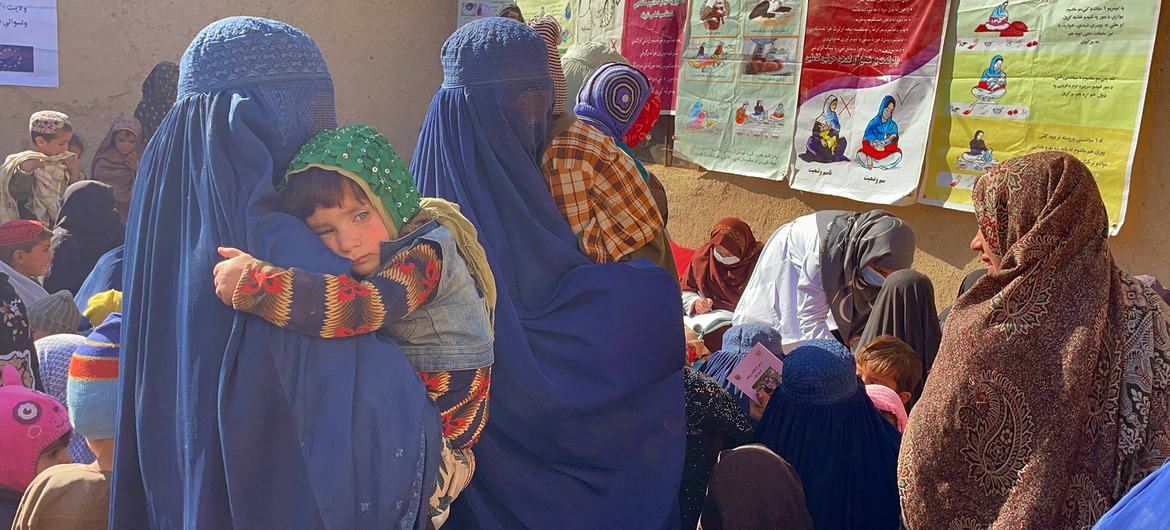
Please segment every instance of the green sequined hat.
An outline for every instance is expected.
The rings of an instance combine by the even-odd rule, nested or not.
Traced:
[[[420,210],[420,196],[414,184],[414,177],[386,138],[373,128],[365,125],[348,125],[317,134],[304,145],[290,163],[285,179],[314,167],[339,173],[355,181],[369,197],[379,199],[382,207],[377,209],[388,227],[393,226],[398,233]]]

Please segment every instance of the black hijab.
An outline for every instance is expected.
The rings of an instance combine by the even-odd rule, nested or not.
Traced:
[[[903,341],[918,353],[922,366],[922,379],[912,393],[916,398],[920,395],[928,373],[938,351],[941,339],[941,331],[932,282],[925,274],[909,269],[895,271],[887,277],[874,303],[871,314],[858,343],[858,348],[864,347],[878,337],[885,335],[893,336]]]
[[[142,98],[134,113],[134,117],[138,119],[142,126],[142,145],[148,144],[163,118],[173,105],[176,99],[179,71],[178,65],[173,62],[165,61],[157,64],[145,80],[142,87]]]
[[[65,192],[59,220],[53,236],[54,255],[49,273],[45,277],[44,287],[52,292],[66,290],[75,295],[102,255],[123,243],[125,230],[116,212],[113,188],[105,183],[90,180],[73,183]]]

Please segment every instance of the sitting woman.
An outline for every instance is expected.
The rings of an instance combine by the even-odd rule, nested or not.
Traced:
[[[858,343],[862,347],[883,336],[894,336],[909,345],[918,355],[921,365],[921,376],[918,383],[911,391],[912,399],[908,405],[912,407],[921,394],[925,382],[938,350],[941,338],[941,330],[935,300],[935,290],[929,277],[917,271],[905,269],[890,274],[874,302],[872,312]]]
[[[800,155],[801,159],[807,162],[815,162],[826,163],[842,161],[847,161],[848,157],[844,154],[847,147],[847,139],[840,137],[841,125],[837,114],[838,102],[837,96],[831,95],[825,100],[823,111],[814,122],[811,134],[806,145],[806,152]]]
[[[50,292],[66,290],[75,296],[103,254],[123,244],[124,227],[119,217],[116,205],[116,191],[112,186],[95,180],[83,180],[69,186],[64,195],[60,219],[55,229],[52,243],[54,252],[49,272],[45,277],[44,286]]]
[[[886,277],[894,271],[909,268],[913,260],[915,241],[914,232],[904,221],[882,210],[872,210],[868,212],[824,211],[801,217],[779,228],[766,242],[734,312],[733,323],[762,322],[780,331],[785,347],[816,338],[832,338],[836,335],[847,344],[855,342],[862,332]]]
[[[990,267],[989,272],[958,300],[949,317],[931,376],[906,431],[898,478],[907,529],[944,528],[959,520],[971,528],[1088,528],[1122,495],[1165,462],[1170,434],[1170,336],[1158,295],[1118,268],[1107,245],[1108,217],[1093,175],[1083,163],[1067,153],[1043,152],[1010,160],[978,180],[973,193],[977,229],[971,246]]]
[[[717,221],[711,232],[709,240],[696,251],[681,278],[682,298],[687,326],[697,331],[711,350],[716,350],[721,343],[723,331],[730,325],[733,314],[763,248],[763,243],[756,240],[750,226],[734,216]],[[697,319],[701,315],[709,315]]]
[[[1010,27],[1009,13],[1007,7],[1009,1],[1005,0],[993,10],[984,26],[988,31],[1003,31]]]
[[[982,73],[979,84],[972,88],[972,93],[977,99],[976,103],[989,104],[1002,97],[1006,94],[1007,78],[1006,72],[1003,69],[1003,57],[997,54],[991,61],[989,68]]]
[[[988,148],[984,138],[984,131],[978,129],[969,143],[970,150],[962,154],[960,159],[972,163],[985,165],[995,163],[992,150]]]
[[[898,147],[899,133],[898,127],[893,118],[896,103],[893,96],[887,95],[882,100],[878,113],[867,125],[863,138],[862,147],[856,154],[856,161],[862,166],[871,170],[876,166],[883,169],[891,169],[897,166],[902,159],[902,150]]]
[[[819,530],[850,529],[897,529],[899,525],[899,497],[897,485],[897,462],[901,437],[896,427],[888,422],[875,407],[855,372],[854,358],[844,346],[833,340],[818,339],[808,342],[792,351],[785,360],[783,381],[770,397],[763,393],[766,408],[756,431],[756,441],[765,445],[790,463],[802,480],[807,507],[815,528]]]

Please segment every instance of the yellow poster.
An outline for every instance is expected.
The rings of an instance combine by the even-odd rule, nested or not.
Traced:
[[[562,55],[575,41],[576,27],[576,21],[578,14],[579,0],[517,0],[516,3],[521,10],[526,21],[541,15],[548,15],[554,17],[560,25],[562,30],[561,42],[559,49]]]
[[[978,177],[1001,162],[1020,155],[1047,150],[1066,151],[1078,157],[1094,172],[1109,216],[1111,234],[1116,234],[1124,220],[1132,161],[1146,88],[1160,4],[1159,0],[1058,0],[1011,3],[1015,0],[959,0],[945,48],[925,177],[920,188],[919,202],[971,211],[971,192]]]

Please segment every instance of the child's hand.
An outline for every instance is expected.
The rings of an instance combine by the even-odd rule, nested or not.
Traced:
[[[224,303],[231,306],[234,291],[247,264],[253,260],[252,256],[238,249],[227,247],[221,247],[217,249],[221,256],[228,259],[217,264],[213,270],[215,291],[218,298]]]
[[[75,156],[67,157],[63,162],[69,176],[76,177],[80,175],[80,162],[79,157]]]
[[[45,165],[43,161],[37,160],[28,160],[20,164],[20,170],[25,173],[31,173],[32,171],[44,168]]]

